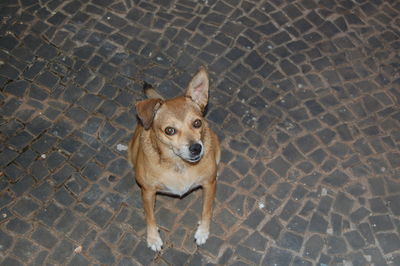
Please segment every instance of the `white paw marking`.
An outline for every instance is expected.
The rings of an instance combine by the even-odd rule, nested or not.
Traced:
[[[197,245],[201,245],[205,243],[209,236],[209,230],[204,228],[200,226],[199,226],[195,234],[196,243]]]
[[[157,252],[161,250],[163,243],[160,236],[158,232],[152,234],[148,234],[147,239],[147,243],[148,247],[152,249],[153,251]]]

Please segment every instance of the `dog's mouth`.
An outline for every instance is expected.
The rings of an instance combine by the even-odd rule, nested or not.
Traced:
[[[200,162],[200,160],[202,156],[200,155],[197,156],[192,158],[182,158],[185,160],[191,163],[197,163],[199,160]]]
[[[183,160],[185,161],[193,164],[199,162],[201,159],[203,154],[200,154],[196,156],[185,156],[184,154],[174,153],[178,156]]]

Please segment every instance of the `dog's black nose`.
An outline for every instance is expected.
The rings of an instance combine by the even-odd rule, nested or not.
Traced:
[[[202,145],[197,143],[193,144],[189,146],[189,150],[191,154],[191,155],[196,156],[197,156],[201,153],[202,149]]]

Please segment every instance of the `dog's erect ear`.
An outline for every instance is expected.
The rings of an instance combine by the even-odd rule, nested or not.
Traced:
[[[153,121],[154,117],[156,113],[160,107],[163,101],[160,99],[151,98],[153,99],[147,99],[136,103],[136,108],[138,116],[146,130],[149,129]]]
[[[206,106],[208,101],[209,81],[205,68],[201,67],[197,74],[193,77],[189,84],[186,94],[186,96],[190,97],[195,103],[199,105],[202,111],[203,111]]]

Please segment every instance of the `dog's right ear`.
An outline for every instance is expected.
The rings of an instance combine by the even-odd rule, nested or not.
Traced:
[[[204,67],[201,67],[197,74],[193,77],[189,84],[186,94],[186,96],[190,97],[201,109],[203,113],[208,101],[209,81],[207,73]]]
[[[162,99],[154,98],[150,98],[152,99],[147,99],[136,103],[136,109],[138,116],[146,130],[149,129],[153,121],[154,117],[156,113],[160,107],[163,101]]]

